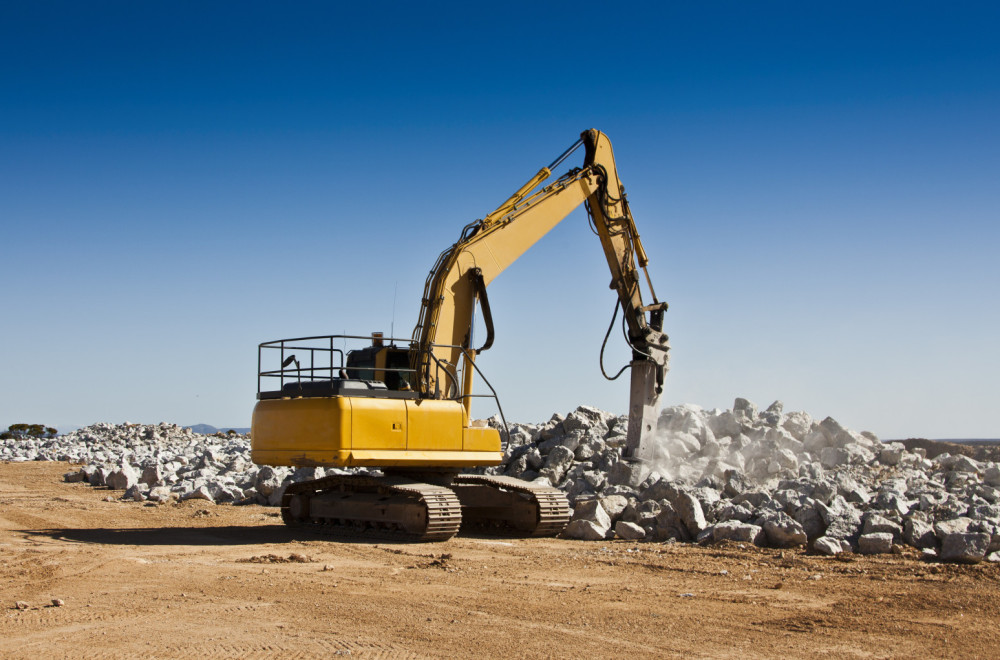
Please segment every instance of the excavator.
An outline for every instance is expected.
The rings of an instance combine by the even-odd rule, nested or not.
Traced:
[[[494,398],[506,434],[506,423],[496,393],[476,364],[476,358],[495,342],[487,285],[579,205],[585,205],[592,228],[600,240],[611,274],[610,288],[618,293],[609,336],[620,308],[624,333],[633,359],[614,378],[631,367],[629,418],[622,459],[635,462],[648,458],[668,361],[668,336],[662,330],[666,302],[658,302],[647,269],[647,259],[620,180],[607,136],[595,129],[582,132],[580,139],[548,166],[544,167],[496,210],[464,227],[457,242],[440,254],[426,280],[418,321],[409,341],[372,333],[372,336],[329,335],[269,341],[258,345],[258,398],[252,417],[252,460],[259,465],[369,469],[325,471],[326,476],[287,485],[280,507],[286,525],[307,525],[340,533],[383,536],[430,542],[451,538],[463,524],[502,528],[520,536],[557,536],[568,523],[571,509],[563,492],[547,484],[488,474],[461,474],[471,468],[500,465],[506,442],[498,429],[470,417],[472,401],[477,395]],[[582,145],[584,162],[543,187],[554,171]],[[473,327],[478,307],[487,332],[482,345],[474,347]],[[477,374],[491,393],[473,395],[473,383]],[[644,280],[652,302],[645,305],[640,286]]]

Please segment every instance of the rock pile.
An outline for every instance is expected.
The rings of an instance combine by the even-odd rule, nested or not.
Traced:
[[[82,469],[65,474],[66,481],[80,481],[124,492],[122,499],[162,501],[196,499],[219,503],[278,505],[288,483],[346,472],[334,469],[308,468],[258,467],[251,462],[249,436],[237,434],[200,435],[175,424],[144,425],[99,423],[50,439],[7,440],[0,447],[0,461],[57,460],[85,464]]]
[[[575,512],[565,535],[576,538],[714,542],[728,540],[773,547],[805,546],[823,554],[894,552],[905,543],[946,561],[971,562],[1000,558],[1000,465],[943,453],[929,460],[922,449],[908,451],[899,443],[882,444],[872,433],[851,431],[831,418],[816,421],[804,412],[785,413],[779,401],[762,411],[746,399],[737,399],[732,410],[706,410],[690,404],[666,408],[660,416],[653,461],[635,464],[622,458],[628,419],[585,406],[541,424],[512,424],[504,463],[482,471],[548,483],[565,491]],[[0,444],[0,461],[59,460],[85,464],[82,469],[67,473],[66,479],[125,492],[123,499],[160,501],[196,499],[220,503],[277,505],[288,483],[348,472],[339,469],[260,467],[251,463],[249,438],[244,435],[201,435],[173,424],[141,425],[96,424],[52,439],[7,440]]]
[[[556,416],[544,424],[513,424],[505,464],[487,471],[546,482],[567,492],[575,513],[566,535],[583,539],[615,538],[714,542],[728,540],[773,547],[805,546],[824,554],[894,552],[904,543],[947,561],[974,562],[1000,558],[1000,499],[1000,466],[965,457],[942,454],[929,461],[924,450],[907,451],[901,443],[882,444],[874,434],[849,430],[830,417],[819,421],[802,412],[785,413],[780,401],[761,411],[746,399],[737,399],[732,410],[706,410],[690,404],[666,408],[659,417],[654,460],[643,465],[621,459],[628,420],[584,405],[566,416]]]

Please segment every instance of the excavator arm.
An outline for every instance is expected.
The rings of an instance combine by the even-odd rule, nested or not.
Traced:
[[[615,164],[611,143],[604,134],[592,128],[581,135],[581,139],[549,166],[542,169],[498,209],[465,227],[459,241],[441,254],[426,281],[419,319],[413,334],[411,352],[419,377],[419,388],[422,398],[441,398],[454,396],[459,388],[468,412],[472,383],[472,363],[493,341],[492,325],[485,291],[488,284],[578,206],[585,203],[612,273],[610,287],[617,292],[627,329],[627,337],[633,352],[628,435],[625,453],[627,458],[644,458],[650,444],[643,441],[654,432],[664,374],[668,363],[668,340],[661,327],[666,304],[657,301],[646,268],[648,260],[635,226]],[[585,147],[584,166],[571,170],[547,186],[538,188],[558,165],[581,145]],[[485,344],[477,349],[471,345],[476,302],[480,301],[489,332]],[[639,268],[643,272],[653,303],[645,304],[641,295]]]

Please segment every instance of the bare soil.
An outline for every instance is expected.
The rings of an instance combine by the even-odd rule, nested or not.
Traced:
[[[900,441],[909,451],[918,448],[924,449],[927,458],[934,458],[944,453],[967,456],[978,461],[987,461],[1000,462],[1000,443],[988,440],[960,443],[937,440],[930,440],[922,438],[911,438]]]
[[[103,500],[112,492],[60,481],[69,465],[56,463],[0,463],[0,657],[310,658],[340,655],[365,658],[517,657],[781,657],[785,658],[996,657],[1000,648],[1000,566],[957,566],[923,562],[914,554],[839,559],[733,544],[711,547],[540,539],[502,539],[462,535],[442,544],[337,541],[284,527],[272,508],[211,505],[194,501],[165,506]]]

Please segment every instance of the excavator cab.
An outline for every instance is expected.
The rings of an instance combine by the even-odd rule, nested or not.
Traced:
[[[372,346],[350,351],[346,357],[346,377],[351,378],[383,382],[388,390],[410,392],[414,390],[412,384],[411,353],[409,349],[400,348],[393,344],[385,346],[382,333],[372,333]]]

